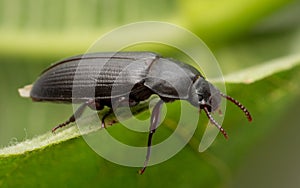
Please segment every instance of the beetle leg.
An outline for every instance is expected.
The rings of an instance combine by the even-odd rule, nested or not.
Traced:
[[[73,122],[75,122],[76,118],[79,118],[82,114],[86,107],[89,106],[95,102],[94,100],[88,100],[88,101],[84,103],[80,106],[79,107],[71,117],[65,122],[56,126],[53,128],[52,129],[53,134],[57,129],[61,128]]]
[[[147,150],[146,159],[144,163],[144,167],[139,171],[139,174],[143,174],[146,168],[150,158],[151,149],[152,141],[152,137],[155,132],[156,129],[160,121],[160,115],[161,108],[164,102],[162,101],[164,100],[159,100],[154,107],[152,112],[150,125],[150,129],[149,133],[148,138]]]
[[[92,99],[90,99],[87,103],[88,107],[93,110],[99,111],[103,109],[104,107],[105,106],[101,105],[100,101]]]
[[[224,136],[227,140],[228,138],[228,136],[226,132],[219,123],[215,121],[215,120],[210,113],[206,106],[204,106],[204,110],[207,116],[211,122],[211,123],[215,125]]]
[[[100,104],[100,101],[92,100],[94,101],[90,101],[88,104],[88,105],[91,109],[99,111],[103,109],[104,107],[104,106]],[[107,113],[102,116],[101,123],[101,128],[106,128],[105,122],[105,118],[111,114],[112,113],[112,109],[110,109]]]
[[[113,113],[112,107],[106,114],[104,114],[101,120],[102,124],[101,122],[101,128],[106,128],[105,121],[105,120],[109,115]]]

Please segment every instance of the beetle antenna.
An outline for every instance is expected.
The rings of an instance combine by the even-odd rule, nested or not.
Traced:
[[[250,113],[246,108],[246,107],[241,104],[240,102],[233,98],[222,93],[220,93],[222,97],[223,97],[230,101],[240,108],[245,114],[249,122],[253,121],[252,120],[252,117]]]
[[[215,120],[212,116],[208,110],[206,106],[203,107],[205,108],[203,108],[207,116],[211,122],[212,123],[217,127],[227,140],[228,138],[228,136],[226,132],[222,127],[223,126],[219,125],[217,121],[215,121]]]

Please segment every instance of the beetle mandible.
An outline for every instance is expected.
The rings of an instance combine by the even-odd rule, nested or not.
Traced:
[[[86,107],[89,107],[95,110],[101,110],[106,106],[112,108],[112,101],[117,101],[120,103],[129,101],[129,106],[134,106],[147,99],[153,94],[159,95],[160,99],[154,107],[152,112],[147,146],[148,146],[146,158],[144,166],[140,171],[140,175],[145,171],[150,155],[150,150],[152,141],[152,137],[159,123],[160,109],[164,102],[171,102],[175,100],[186,100],[199,109],[204,111],[209,119],[220,131],[227,139],[227,134],[223,128],[214,119],[210,114],[219,108],[222,97],[232,102],[240,108],[245,114],[249,121],[253,120],[250,113],[241,103],[231,97],[221,93],[218,89],[205,79],[203,75],[196,69],[192,66],[172,59],[162,57],[156,53],[148,52],[102,52],[76,56],[62,60],[46,69],[35,82],[29,95],[33,101],[43,101],[69,103],[83,103],[68,120],[52,129],[52,132],[73,122],[80,117]],[[114,82],[125,67],[136,61],[134,70],[128,71],[123,76],[122,82],[114,83]],[[172,71],[171,65],[175,65],[180,68],[184,72]],[[118,88],[125,88],[129,86],[133,86],[129,93],[124,92],[122,89],[118,90]],[[105,127],[105,119],[112,111],[102,116],[102,127]],[[85,91],[92,88],[95,92],[91,95],[87,94]],[[177,91],[172,86],[174,85],[184,94],[179,96]],[[117,92],[112,93],[112,86],[117,87]],[[74,88],[78,91],[76,95],[72,94]],[[166,70],[170,74],[163,74]],[[183,80],[181,75],[185,74]]]

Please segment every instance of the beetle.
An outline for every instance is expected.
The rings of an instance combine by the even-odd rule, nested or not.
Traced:
[[[52,129],[52,132],[73,122],[80,117],[87,106],[96,111],[102,110],[106,106],[112,109],[113,103],[117,103],[118,107],[127,102],[130,107],[134,106],[147,99],[154,94],[158,95],[160,99],[153,108],[150,123],[150,128],[148,136],[146,161],[144,167],[139,171],[141,175],[146,169],[150,156],[152,137],[159,123],[160,113],[160,109],[165,102],[171,102],[177,100],[186,100],[199,109],[204,111],[210,121],[218,128],[226,139],[228,136],[224,129],[214,119],[211,114],[219,108],[222,97],[232,102],[240,108],[245,114],[249,121],[253,120],[248,110],[239,102],[233,98],[222,93],[203,76],[197,69],[192,66],[173,59],[163,57],[155,53],[149,52],[98,52],[71,57],[60,61],[46,69],[35,82],[29,95],[33,101],[41,101],[71,103],[82,103],[72,116],[68,120]],[[105,127],[105,118],[113,111],[111,110],[102,117],[102,127]]]

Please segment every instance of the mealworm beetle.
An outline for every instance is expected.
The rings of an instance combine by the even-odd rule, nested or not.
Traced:
[[[161,107],[164,102],[171,102],[175,100],[186,100],[201,110],[203,110],[211,122],[218,128],[225,138],[227,138],[227,134],[223,128],[214,119],[211,114],[219,108],[221,99],[223,97],[237,105],[245,114],[249,121],[253,120],[250,113],[241,103],[231,97],[221,93],[218,89],[205,79],[203,75],[194,67],[176,60],[162,57],[156,53],[148,52],[119,52],[115,53],[109,52],[102,52],[76,56],[62,60],[46,69],[35,82],[29,95],[33,101],[42,101],[72,103],[82,103],[75,113],[65,122],[53,128],[52,132],[73,122],[80,117],[87,106],[95,110],[101,110],[106,106],[112,108],[112,101],[124,102],[128,102],[130,107],[138,105],[138,103],[147,99],[153,94],[159,95],[160,101],[153,107],[150,123],[150,128],[147,145],[148,147],[144,166],[140,171],[140,175],[144,172],[149,161],[152,137],[160,121],[158,121]],[[102,127],[105,127],[105,119],[112,111],[102,116]],[[86,93],[85,91],[92,88],[95,92],[91,95]],[[132,89],[125,93],[123,89],[129,87]],[[73,95],[73,89],[79,91],[77,95]],[[134,67],[129,69],[126,68],[134,62]],[[112,92],[112,87],[116,87],[116,92]],[[122,74],[122,79],[116,80]]]

